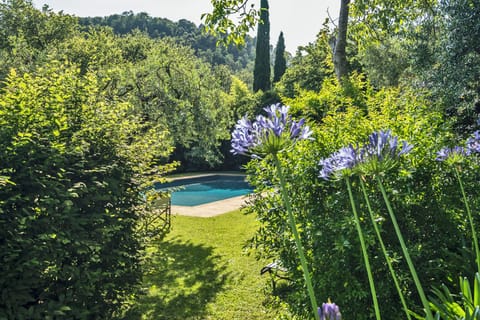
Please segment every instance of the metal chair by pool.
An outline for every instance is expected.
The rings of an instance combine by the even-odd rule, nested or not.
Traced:
[[[279,262],[278,261],[274,261],[274,262],[268,264],[261,269],[260,274],[262,275],[266,273],[269,273],[271,278],[272,287],[272,291],[275,292],[276,288],[276,280],[279,279],[287,280],[292,281],[290,280],[292,279],[285,275],[287,275],[288,271],[285,267],[281,266]]]
[[[160,196],[155,198],[149,206],[146,214],[144,214],[142,218],[143,230],[148,236],[152,237],[157,236],[164,233],[170,229],[171,225],[171,201],[170,197],[166,196]]]

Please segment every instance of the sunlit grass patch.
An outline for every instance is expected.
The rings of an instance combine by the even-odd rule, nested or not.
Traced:
[[[143,319],[267,319],[286,318],[286,309],[278,304],[267,285],[269,278],[260,276],[260,270],[267,261],[257,261],[253,255],[246,255],[243,248],[247,240],[252,237],[257,226],[254,216],[245,216],[239,210],[222,215],[208,218],[178,216],[172,217],[172,230],[165,240],[148,248],[151,258],[149,269],[144,278],[144,286],[146,294],[139,302],[136,309]]]

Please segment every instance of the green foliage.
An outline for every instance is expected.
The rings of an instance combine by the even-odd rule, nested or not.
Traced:
[[[432,93],[432,97],[443,109],[445,114],[456,121],[455,128],[458,134],[462,135],[477,128],[476,124],[480,110],[479,97],[479,31],[478,22],[480,18],[480,3],[476,0],[451,1],[447,0],[405,1],[354,1],[351,5],[352,22],[350,26],[350,36],[358,45],[359,60],[363,66],[363,70],[375,86],[383,86],[396,85],[399,81],[415,87],[423,88],[427,87]]]
[[[0,301],[0,318],[31,319],[65,318],[80,319],[103,318],[121,318],[122,313],[136,293],[141,275],[142,241],[136,230],[143,201],[139,195],[147,181],[146,174],[151,173],[156,157],[168,155],[172,148],[165,132],[157,127],[146,128],[135,114],[131,104],[105,98],[94,75],[88,73],[83,77],[77,68],[53,62],[31,74],[18,75],[12,70],[0,95],[0,172],[5,173],[13,183],[2,186],[0,190],[0,224],[3,231],[0,237],[2,297]],[[155,172],[161,173],[169,166],[156,168]]]
[[[474,279],[474,286],[473,295],[472,293],[469,281],[466,277],[459,279],[461,291],[459,297],[459,301],[456,301],[456,295],[452,294],[445,284],[439,289],[434,289],[435,298],[432,298],[432,303],[437,313],[438,319],[451,319],[472,320],[476,320],[480,319],[480,276],[477,272]]]
[[[285,72],[286,70],[285,44],[284,35],[283,37],[283,32],[281,32],[278,39],[275,51],[274,71],[273,82],[274,83],[275,83],[279,81]]]
[[[229,137],[228,129],[231,123],[231,110],[228,109],[227,94],[221,86],[221,79],[211,71],[211,67],[196,58],[188,48],[177,45],[171,41],[157,41],[147,55],[146,59],[132,67],[125,76],[120,76],[123,81],[119,83],[117,94],[126,88],[131,88],[130,100],[144,118],[169,128],[175,143],[177,159],[182,161],[186,166],[193,167],[201,165],[207,165],[211,166],[218,163],[220,158],[218,147],[220,141]]]
[[[255,8],[253,3],[250,7],[247,6],[250,1],[240,0],[211,0],[213,8],[212,13],[206,13],[201,16],[205,23],[205,28],[208,33],[220,38],[219,42],[226,45],[233,43],[237,45],[243,45],[247,34],[257,23],[260,17],[261,9],[259,13]],[[238,20],[238,23],[233,22],[233,20]]]
[[[365,49],[361,51],[359,59],[362,63],[363,69],[369,80],[375,87],[396,86],[409,66],[409,60],[404,58],[409,55],[402,43],[398,38],[391,37],[381,42],[373,42],[366,45]]]
[[[131,11],[127,11],[120,14],[115,14],[103,17],[83,17],[79,18],[80,25],[85,27],[98,26],[108,26],[112,28],[116,34],[120,34],[125,35],[132,32],[136,29],[147,34],[152,37],[170,37],[180,33],[179,29],[186,33],[191,33],[196,27],[193,23],[183,20],[176,22],[163,18],[150,17],[147,13],[143,12],[135,14]]]
[[[239,79],[233,76],[229,95],[230,103],[229,109],[233,112],[233,119],[238,119],[242,117],[246,114],[253,115],[258,107],[261,94],[250,91],[245,83]]]
[[[30,0],[9,0],[0,2],[0,79],[4,79],[8,74],[11,67],[13,67],[20,71],[31,71],[38,58],[49,44],[58,44],[67,38],[76,31],[77,27],[76,19],[71,16],[60,13],[54,13],[45,6],[42,11],[35,9]]]
[[[30,0],[8,0],[0,2],[0,49],[13,49],[15,40],[24,39],[32,49],[37,49],[42,50],[50,43],[63,41],[74,32],[77,26],[76,20],[74,17],[60,13],[53,13],[46,5],[41,12],[34,8]]]
[[[435,151],[447,141],[456,141],[448,130],[454,120],[461,134],[474,127],[478,116],[479,84],[478,1],[351,1],[352,17],[362,19],[350,25],[348,50],[350,70],[363,70],[367,76],[353,73],[341,86],[333,76],[331,46],[335,33],[324,27],[315,43],[302,47],[275,88],[279,91],[251,92],[253,42],[246,34],[267,10],[258,11],[245,0],[213,0],[214,12],[203,16],[206,26],[227,42],[244,43],[246,48],[216,46],[217,38],[202,33],[202,28],[184,19],[176,22],[131,12],[100,18],[81,18],[82,30],[74,17],[47,9],[35,10],[30,0],[7,0],[0,3],[0,226],[1,281],[0,318],[31,319],[65,318],[70,319],[122,318],[138,291],[143,256],[144,234],[137,226],[148,213],[140,192],[155,178],[172,169],[171,159],[181,160],[187,169],[217,165],[230,148],[226,142],[233,117],[257,113],[262,106],[283,100],[299,116],[306,116],[316,127],[316,141],[298,144],[292,152],[282,153],[280,158],[289,178],[286,184],[294,206],[309,265],[313,266],[313,280],[319,302],[331,297],[348,317],[362,320],[372,318],[371,301],[348,201],[343,186],[318,180],[318,160],[346,144],[361,142],[374,130],[387,128],[416,146],[411,156],[384,181],[423,284],[428,287],[466,275],[470,277],[475,266],[462,202],[452,173],[439,168],[433,161]],[[249,212],[257,212],[262,225],[252,242],[264,257],[279,258],[291,270],[294,282],[288,299],[301,315],[307,301],[293,243],[277,189],[272,164],[267,160],[249,163],[250,178],[258,190]],[[382,309],[387,319],[399,319],[401,307],[374,239],[373,231],[366,222],[364,204],[359,204],[360,213]],[[389,252],[409,305],[419,305],[415,291],[378,194],[370,181],[365,181]],[[470,163],[461,168],[471,208],[479,208],[478,165]],[[469,292],[465,281],[446,284],[445,301],[462,309],[471,302],[446,297],[452,292]],[[356,199],[360,199],[357,181],[352,182]],[[237,25],[230,19],[238,13],[241,19]],[[424,94],[423,88],[430,88],[432,95]],[[391,87],[408,81],[408,86]],[[238,74],[232,79],[230,69]],[[452,121],[441,118],[446,113]]]
[[[144,33],[153,39],[160,38],[173,38],[178,43],[182,45],[191,47],[194,51],[196,55],[212,65],[227,65],[233,70],[238,71],[248,67],[249,63],[254,60],[254,41],[250,36],[246,35],[244,39],[244,44],[240,47],[232,44],[225,46],[217,46],[217,38],[209,34],[205,34],[203,26],[197,26],[188,20],[182,19],[176,22],[163,18],[152,17],[145,13],[139,13],[135,14],[130,11],[120,14],[116,14],[104,17],[87,17],[79,18],[79,22],[82,26],[89,27],[111,27],[116,35],[125,35],[139,33]]]
[[[253,88],[254,93],[260,90],[264,92],[268,91],[271,87],[271,77],[270,54],[270,33],[269,10],[268,0],[261,0],[260,20],[257,29],[257,34],[256,51],[254,71]]]
[[[49,54],[43,57],[43,61],[39,63],[47,63],[53,59],[63,61],[70,62],[78,66],[82,74],[89,71],[94,72],[99,77],[103,78],[104,82],[108,80],[108,70],[114,66],[118,66],[123,64],[127,67],[132,64],[126,63],[130,60],[136,60],[131,55],[132,38],[127,37],[124,43],[120,46],[120,39],[116,38],[111,29],[106,28],[99,30],[92,29],[86,33],[75,35],[57,45],[53,45],[49,47]],[[140,47],[137,50],[137,55],[145,54],[144,49]],[[137,47],[141,41],[146,39],[141,36],[137,36]]]
[[[310,91],[299,89],[295,98],[282,97],[284,102],[292,107],[292,112],[299,115],[305,116],[311,120],[320,121],[329,113],[334,114],[339,111],[343,111],[353,107],[357,109],[360,113],[366,110],[368,95],[372,94],[373,90],[362,74],[357,74],[353,73],[341,86],[335,77],[331,77],[324,79],[321,88],[318,92]]]
[[[480,43],[479,39],[480,29],[478,23],[480,16],[480,2],[473,0],[463,0],[461,1],[441,1],[439,7],[440,17],[448,17],[441,26],[440,42],[437,46],[443,49],[434,51],[435,64],[425,72],[435,95],[444,107],[448,115],[457,117],[456,127],[460,133],[468,132],[475,128],[480,111]]]
[[[187,21],[181,21],[169,27],[175,39],[153,39],[138,30],[124,36],[118,36],[110,27],[90,28],[85,31],[77,31],[78,26],[72,17],[35,10],[30,2],[23,2],[19,0],[8,6],[2,5],[3,15],[13,23],[15,19],[26,19],[26,26],[40,24],[36,20],[44,21],[43,25],[52,25],[61,30],[53,37],[44,37],[42,33],[44,29],[37,27],[28,34],[28,39],[24,37],[21,25],[17,30],[10,25],[5,31],[12,33],[11,48],[0,49],[1,72],[6,75],[11,67],[16,68],[19,73],[32,72],[38,67],[48,63],[53,59],[77,65],[83,74],[94,72],[102,88],[106,89],[108,98],[131,102],[144,122],[169,129],[176,148],[172,159],[181,160],[186,168],[204,168],[218,165],[223,156],[218,149],[222,140],[228,138],[228,128],[231,124],[231,113],[227,105],[227,93],[230,89],[231,73],[228,68],[219,65],[214,68],[200,59],[208,60],[214,63],[228,63],[231,68],[239,70],[245,65],[250,64],[253,48],[252,42],[247,42],[249,53],[238,49],[233,46],[216,50],[214,38],[200,34],[201,30]],[[125,24],[125,32],[137,26],[139,30],[151,31],[164,22],[141,14],[135,15],[127,13],[117,17],[121,24]],[[117,24],[107,17],[96,22],[110,24],[117,28]],[[31,41],[38,38],[42,39],[42,46],[34,46]],[[192,44],[193,50],[178,44],[178,42]],[[169,161],[167,156],[163,161]]]
[[[370,319],[374,317],[366,274],[362,266],[360,249],[348,198],[343,183],[324,182],[318,178],[319,168],[318,161],[346,144],[363,143],[371,132],[381,129],[391,129],[392,133],[414,145],[414,151],[397,169],[382,178],[392,202],[414,264],[425,288],[454,278],[468,268],[460,257],[469,248],[464,248],[465,232],[464,226],[458,224],[458,206],[452,211],[448,197],[452,192],[440,184],[442,174],[434,160],[436,151],[449,137],[440,112],[435,110],[426,95],[404,88],[386,88],[376,91],[360,76],[353,75],[343,88],[332,80],[321,94],[325,107],[324,116],[319,119],[314,141],[297,144],[295,150],[282,154],[281,160],[288,178],[287,186],[308,260],[313,269],[312,273],[317,299],[325,302],[329,297],[339,305],[344,316],[359,319]],[[257,214],[262,225],[251,243],[263,256],[279,258],[286,267],[292,271],[295,282],[295,293],[289,296],[288,301],[302,314],[308,301],[303,286],[303,277],[299,269],[293,242],[293,237],[288,228],[285,210],[281,205],[278,192],[274,187],[277,183],[271,161],[251,161],[248,165],[249,179],[256,189],[256,195],[248,212]],[[382,315],[387,319],[403,319],[403,312],[393,283],[389,278],[389,271],[380,251],[363,202],[359,202],[358,207],[377,290]],[[414,310],[420,305],[405,261],[400,259],[401,251],[391,223],[386,216],[386,210],[374,183],[367,180],[367,187],[386,247],[390,254],[408,305]],[[358,183],[354,180],[352,185],[355,199],[362,199]],[[468,184],[470,190],[475,185],[472,179]],[[299,116],[304,116],[299,108]]]
[[[275,87],[281,95],[289,98],[293,98],[299,89],[318,91],[321,87],[324,79],[333,73],[333,68],[332,55],[329,44],[330,34],[325,28],[318,34],[315,42],[299,48],[296,56],[291,60],[288,68],[279,82],[277,82]]]
[[[161,39],[153,40],[140,32],[121,37],[114,35],[111,29],[92,29],[87,33],[72,38],[51,50],[50,56],[77,64],[83,72],[94,71],[111,98],[129,101],[134,107],[137,114],[141,117],[143,122],[168,129],[176,147],[174,159],[182,162],[187,168],[210,167],[219,163],[221,156],[218,149],[221,140],[228,138],[228,129],[231,123],[231,112],[228,108],[227,91],[230,87],[230,70],[219,67],[212,70],[211,66],[196,57],[191,49],[177,44],[171,39]]]
[[[385,35],[393,35],[402,31],[411,26],[415,26],[434,10],[437,0],[424,0],[420,1],[408,0],[361,0],[351,2],[351,8],[350,10],[353,22],[357,18],[361,19],[361,23],[355,25],[356,34],[365,40],[365,43],[382,40]]]

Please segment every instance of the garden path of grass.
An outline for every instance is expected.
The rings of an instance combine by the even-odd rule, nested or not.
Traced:
[[[153,256],[151,271],[145,276],[144,285],[148,290],[148,295],[139,302],[137,309],[142,315],[142,319],[234,319],[250,320],[261,319],[279,319],[282,314],[287,314],[286,308],[275,302],[270,289],[265,287],[267,276],[261,277],[259,271],[266,261],[257,261],[253,255],[244,255],[243,248],[246,241],[252,237],[258,224],[253,216],[246,216],[238,210],[215,217],[204,218],[181,216],[172,216],[172,229],[165,240],[148,249]]]

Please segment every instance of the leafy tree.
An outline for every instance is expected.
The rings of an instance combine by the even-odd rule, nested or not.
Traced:
[[[275,83],[279,81],[285,72],[286,70],[285,44],[284,35],[283,37],[283,32],[281,32],[278,39],[276,47],[275,55],[274,70],[273,82]]]
[[[228,108],[227,98],[229,87],[230,73],[227,69],[213,68],[195,56],[192,49],[179,45],[172,39],[151,39],[146,35],[138,32],[124,36],[115,36],[110,28],[91,30],[87,33],[71,38],[60,46],[51,49],[51,54],[58,60],[70,61],[78,65],[83,72],[87,70],[95,71],[101,84],[111,97],[129,101],[145,122],[167,128],[174,142],[175,148],[173,159],[181,161],[185,168],[211,167],[219,163],[222,156],[219,152],[220,141],[229,137],[228,129],[231,122],[231,112]]]
[[[348,43],[349,33],[353,33],[355,38],[360,44],[360,46],[369,45],[373,42],[381,42],[385,40],[385,37],[397,34],[411,26],[418,25],[419,20],[424,18],[425,15],[432,10],[432,6],[438,0],[432,0],[416,1],[410,0],[406,1],[400,0],[363,0],[357,1],[341,0],[340,9],[333,50],[333,58],[336,77],[341,79],[348,74],[348,48],[351,44]]]
[[[49,54],[45,56],[43,63],[47,63],[51,60],[70,61],[79,67],[82,73],[93,72],[106,80],[107,74],[103,71],[113,66],[117,66],[124,63],[124,58],[133,59],[122,53],[122,49],[115,37],[112,30],[108,28],[102,29],[92,29],[87,32],[72,36],[68,39],[57,45],[51,45],[49,48]]]
[[[228,128],[231,122],[231,113],[226,102],[227,93],[222,88],[222,83],[211,67],[194,56],[192,51],[171,41],[156,41],[152,48],[147,54],[147,58],[128,70],[118,70],[117,76],[120,82],[111,88],[121,95],[125,90],[130,90],[128,95],[129,99],[139,113],[146,119],[167,128],[172,135],[176,148],[174,156],[176,160],[181,160],[185,166],[192,168],[199,166],[213,166],[219,162],[220,156],[218,149],[220,141],[229,137]]]
[[[457,130],[461,133],[469,132],[473,129],[478,128],[477,123],[480,113],[480,29],[478,21],[480,21],[480,2],[476,0],[462,0],[460,1],[440,1],[439,10],[442,23],[438,29],[439,41],[431,52],[434,59],[423,71],[434,94],[445,108],[447,115],[457,117]]]
[[[177,23],[168,19],[149,16],[147,13],[134,13],[129,11],[121,14],[117,14],[104,17],[85,17],[79,18],[80,24],[85,27],[96,27],[107,26],[112,28],[115,34],[120,35],[126,35],[136,30],[148,35],[152,38],[173,38],[180,44],[193,48],[196,56],[200,57],[213,65],[227,64],[232,70],[238,71],[247,67],[250,61],[254,59],[254,43],[252,37],[246,36],[244,46],[240,48],[234,45],[222,46],[216,46],[217,38],[203,32],[204,26],[197,26],[193,23],[185,19],[180,19]]]
[[[271,88],[270,48],[270,34],[269,11],[268,0],[261,0],[260,19],[257,31],[257,36],[256,51],[254,71],[254,76],[253,89],[255,92],[261,90],[265,92]]]
[[[45,49],[46,45],[53,42],[60,42],[73,33],[76,28],[76,19],[72,16],[61,13],[54,13],[46,5],[41,12],[33,7],[31,0],[7,0],[0,3],[0,49],[12,49],[12,42],[16,39],[22,39],[26,41],[31,48],[40,50]]]
[[[6,0],[0,3],[0,79],[4,79],[9,72],[10,67],[14,67],[19,71],[31,71],[36,62],[37,58],[42,55],[48,45],[53,44],[59,44],[77,31],[77,23],[76,18],[62,13],[54,13],[46,6],[40,11],[34,8],[30,0]]]
[[[261,93],[254,93],[250,90],[249,90],[247,85],[237,77],[232,77],[232,83],[229,94],[230,108],[233,112],[233,119],[238,119],[242,117],[246,114],[254,114],[258,108],[259,100],[261,97]]]
[[[318,34],[315,42],[299,48],[296,56],[291,59],[289,67],[281,79],[276,85],[276,89],[283,97],[293,98],[298,90],[307,90],[316,91],[320,90],[324,79],[333,74],[332,55],[329,44],[330,33],[326,27]]]
[[[402,38],[398,37],[390,37],[381,42],[373,42],[365,46],[363,50],[359,53],[358,58],[366,75],[373,85],[378,88],[389,86],[397,86],[401,81],[407,77],[412,63],[409,57],[409,53]]]
[[[243,70],[245,64],[251,68],[253,53],[253,44],[250,40],[243,51],[233,46],[229,48],[216,48],[214,38],[202,34],[201,29],[184,19],[170,26],[172,35],[177,31],[179,38],[159,39],[155,40],[139,30],[142,25],[148,30],[161,20],[140,14],[127,13],[111,18],[123,21],[125,27],[124,31],[131,31],[134,25],[138,27],[133,33],[122,36],[116,35],[112,29],[107,27],[88,28],[80,32],[75,18],[38,11],[28,1],[12,0],[1,6],[2,14],[5,18],[0,23],[12,22],[2,30],[9,40],[0,51],[0,78],[4,78],[13,66],[19,74],[35,72],[36,68],[55,60],[73,63],[79,67],[82,74],[93,72],[98,78],[100,86],[105,89],[111,99],[129,100],[146,122],[170,128],[170,133],[176,147],[174,157],[184,162],[187,167],[208,167],[218,164],[222,156],[219,151],[220,141],[229,136],[227,129],[231,121],[231,113],[227,108],[226,98],[230,87],[230,71],[221,67],[213,67],[196,57],[198,56],[215,64],[227,63],[232,69]],[[42,37],[40,25],[51,26],[51,30],[59,30],[55,37]],[[180,45],[176,42],[189,42],[192,38],[199,49],[191,49]],[[19,25],[18,31],[12,27],[16,20],[29,22]],[[33,39],[42,39],[39,46]],[[28,26],[35,27],[33,31],[29,32]],[[210,46],[215,49],[208,53]],[[28,34],[27,39],[22,34]]]
[[[245,42],[245,38],[248,31],[254,28],[259,20],[260,12],[255,9],[254,4],[248,5],[250,0],[233,0],[225,1],[211,0],[213,8],[212,13],[205,13],[201,16],[205,23],[205,28],[207,32],[219,38],[219,41],[224,44],[228,44],[233,43],[237,45],[243,45]],[[239,22],[239,24],[234,23],[231,18],[231,16],[235,16]]]
[[[352,2],[348,0],[341,0],[340,10],[336,34],[332,43],[332,57],[334,62],[335,74],[339,80],[348,74],[348,34],[353,24],[357,41],[361,42],[382,41],[385,35],[394,34],[411,26],[418,25],[425,15],[433,11],[433,7],[437,0],[412,1],[394,0],[361,0]],[[261,13],[254,9],[254,5],[247,11],[249,0],[212,0],[213,13],[203,15],[207,30],[213,34],[219,34],[224,35],[224,42],[242,43],[242,39],[253,26]],[[234,18],[238,23],[233,23]]]

